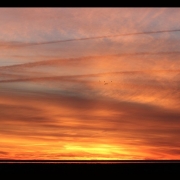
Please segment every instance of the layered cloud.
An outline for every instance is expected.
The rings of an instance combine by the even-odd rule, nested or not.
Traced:
[[[135,159],[179,159],[180,145],[178,139],[180,135],[180,110],[180,69],[179,32],[180,26],[178,18],[179,8],[129,8],[83,8],[79,9],[73,8],[20,8],[1,8],[0,13],[0,21],[3,25],[0,29],[0,142],[0,159]]]
[[[32,156],[27,157],[29,152],[32,154],[35,159],[42,158],[54,158],[55,154],[57,159],[72,159],[71,154],[68,158],[69,153],[74,155],[73,160],[86,155],[86,159],[107,158],[106,155],[111,159],[143,159],[148,157],[156,159],[177,159],[178,155],[178,149],[180,145],[178,140],[179,134],[179,122],[180,114],[178,110],[167,109],[157,106],[139,103],[124,101],[120,101],[101,97],[92,98],[54,94],[50,94],[40,93],[32,94],[25,92],[11,94],[1,92],[1,134],[3,137],[1,140],[1,148],[3,152],[8,152],[14,146],[12,153],[14,158],[22,153],[28,159]],[[15,150],[21,147],[22,152]],[[60,156],[61,152],[65,156]],[[46,156],[43,155],[43,151]],[[86,153],[89,153],[88,157]]]

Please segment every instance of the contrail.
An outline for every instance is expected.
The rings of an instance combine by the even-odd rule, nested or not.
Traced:
[[[81,38],[69,39],[63,40],[51,41],[45,42],[33,43],[29,43],[18,45],[19,46],[29,46],[40,45],[47,44],[60,43],[72,41],[79,41],[90,40],[97,39],[106,38],[110,38],[122,36],[138,35],[147,34],[163,33],[170,32],[176,32],[180,31],[180,29],[176,29],[178,30],[169,30],[153,31],[142,32],[132,33],[123,34],[113,35],[99,36],[93,37]]]
[[[177,70],[142,70],[128,71],[110,72],[99,73],[91,74],[87,74],[73,75],[51,76],[33,77],[18,77],[15,79],[4,79],[0,80],[0,83],[4,83],[19,82],[37,81],[68,81],[77,82],[78,80],[78,78],[95,77],[98,77],[96,78],[106,75],[130,74],[133,75],[138,74],[149,73],[153,72],[156,73],[160,73],[164,72],[169,73],[180,73],[180,69],[175,69]],[[107,83],[103,84],[106,85]],[[14,78],[14,75],[13,76]]]
[[[19,64],[15,64],[11,65],[0,66],[0,70],[4,70],[12,68],[27,68],[41,66],[47,66],[52,65],[57,63],[57,65],[61,63],[62,63],[61,65],[65,64],[65,60],[68,63],[74,62],[72,61],[78,62],[79,59],[82,60],[82,59],[87,61],[88,59],[93,58],[104,57],[102,56],[93,56],[89,57],[85,56],[84,58],[83,56],[79,58],[71,58],[58,59],[44,60],[35,62],[31,62]],[[108,55],[111,56],[127,56],[144,55],[161,55],[176,54],[180,54],[180,51],[170,51],[165,52],[161,51],[162,52],[144,52],[126,53],[112,54]]]

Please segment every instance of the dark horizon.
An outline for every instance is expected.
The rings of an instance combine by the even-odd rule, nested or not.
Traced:
[[[110,162],[115,163],[170,162],[179,162],[180,156],[180,50],[180,8],[0,8],[0,15],[0,138],[0,162],[26,163],[30,162],[59,163],[65,162],[92,163]]]
[[[8,159],[10,160],[0,160],[0,164],[2,162],[18,162],[16,163],[21,162],[44,162],[42,163],[51,162],[58,162],[62,163],[65,162],[63,163],[70,162],[91,162],[89,163],[96,162],[103,162],[107,163],[105,162],[110,163],[108,162],[112,163],[110,162],[119,163],[152,163],[150,162],[157,163],[174,163],[172,162],[176,163],[180,163],[180,160],[12,160]]]

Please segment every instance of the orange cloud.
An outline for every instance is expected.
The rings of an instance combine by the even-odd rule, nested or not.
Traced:
[[[45,93],[40,96],[31,94],[31,95],[20,93],[12,95],[3,93],[1,100],[1,133],[2,137],[1,142],[2,146],[1,151],[6,152],[10,152],[9,145],[17,147],[17,149],[21,147],[21,156],[17,152],[15,147],[12,153],[17,155],[7,156],[13,158],[16,156],[18,158],[23,157],[28,159],[33,157],[29,153],[34,153],[33,158],[47,159],[50,158],[64,159],[65,158],[72,159],[71,153],[74,156],[73,159],[81,159],[85,157],[88,159],[143,159],[148,156],[155,159],[168,158],[177,158],[177,154],[175,149],[179,146],[177,141],[179,136],[178,125],[177,126],[180,115],[178,111],[173,111],[148,105],[104,99],[97,99],[74,97],[55,95],[47,96]],[[175,126],[171,123],[174,122]],[[155,151],[158,151],[157,155]]]
[[[180,117],[179,88],[180,69],[179,56],[179,32],[173,32],[153,33],[129,36],[113,37],[113,35],[179,29],[178,24],[179,10],[175,8],[171,9],[136,8],[132,9],[126,8],[119,9],[99,8],[94,9],[90,8],[82,9],[42,8],[10,9],[3,8],[0,13],[0,21],[3,25],[0,29],[0,107],[0,159],[120,159],[179,159],[179,121]],[[75,41],[60,42],[69,39]],[[90,39],[97,36],[102,38]]]

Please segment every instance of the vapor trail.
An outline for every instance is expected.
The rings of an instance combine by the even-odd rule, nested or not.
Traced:
[[[10,65],[0,66],[0,70],[4,70],[8,69],[6,70],[13,68],[11,69],[16,68],[22,68],[26,67],[27,68],[39,66],[48,65],[59,63],[67,61],[67,62],[71,62],[71,60],[78,61],[79,58],[67,58],[63,59],[58,59],[44,60],[35,62],[31,62],[20,64],[16,64]],[[164,55],[175,54],[180,54],[180,51],[169,51],[165,52],[167,51],[162,52],[164,51],[158,52],[154,52],[148,51],[150,52],[143,52],[127,53],[111,54],[108,56],[127,56],[125,55],[129,56],[142,55],[161,55],[166,54]],[[93,58],[100,57],[104,57],[102,56],[90,56]],[[84,58],[85,59],[88,57],[81,57],[80,59]]]
[[[19,82],[37,81],[70,81],[75,82],[75,80],[79,78],[92,77],[97,77],[97,78],[104,75],[112,75],[129,74],[133,75],[138,74],[149,73],[153,72],[156,73],[160,73],[164,72],[169,73],[180,73],[180,69],[176,69],[178,70],[148,70],[132,71],[128,71],[110,72],[101,73],[89,74],[84,74],[74,75],[56,76],[52,76],[34,77],[25,77],[13,79],[8,79],[0,80],[0,83],[4,83]]]
[[[30,46],[39,45],[48,44],[59,43],[73,41],[91,40],[96,39],[106,38],[110,38],[122,36],[136,35],[149,34],[159,33],[174,32],[180,31],[180,29],[176,29],[178,30],[169,30],[153,31],[142,32],[132,33],[123,34],[113,35],[101,36],[91,37],[83,38],[69,39],[63,40],[51,41],[45,42],[33,43],[29,43],[18,45],[19,46]]]

